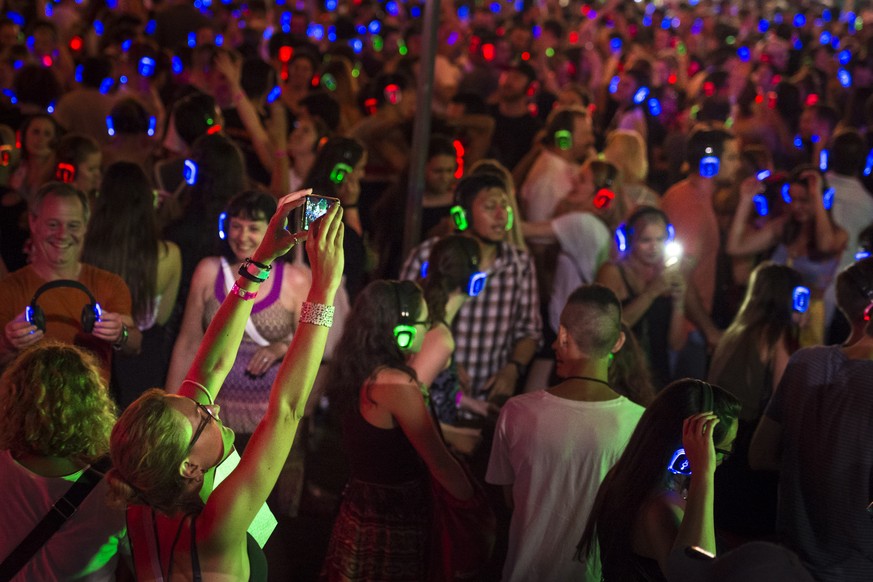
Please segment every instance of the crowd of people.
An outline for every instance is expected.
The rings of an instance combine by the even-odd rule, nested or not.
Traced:
[[[424,1],[340,0],[0,0],[0,416],[0,482],[10,501],[0,511],[0,580],[267,579],[264,545],[272,513],[294,517],[301,508],[314,409],[336,421],[349,470],[320,572],[323,580],[501,579],[506,580],[873,580],[873,325],[873,4],[866,0],[831,3],[551,1],[439,1],[431,64]],[[427,151],[411,151],[425,85],[431,105]],[[314,195],[328,197],[327,212],[310,224],[300,221]],[[420,197],[419,232],[404,233],[408,202]],[[415,184],[417,158],[424,158],[423,184]]]

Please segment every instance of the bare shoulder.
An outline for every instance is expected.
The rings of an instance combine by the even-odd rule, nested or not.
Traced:
[[[417,381],[408,373],[401,370],[390,368],[384,368],[376,373],[376,374],[369,384],[369,392],[372,399],[378,403],[382,403],[387,400],[393,400],[400,396],[415,394],[420,394],[420,387]]]

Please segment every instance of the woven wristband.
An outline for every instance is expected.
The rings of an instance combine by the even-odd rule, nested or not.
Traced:
[[[332,327],[335,308],[334,306],[327,305],[309,302],[303,302],[299,320],[300,323],[306,323],[323,326],[328,328]]]

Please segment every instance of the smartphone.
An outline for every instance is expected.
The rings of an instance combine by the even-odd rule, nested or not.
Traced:
[[[307,195],[303,204],[299,222],[299,230],[309,230],[311,224],[320,217],[327,213],[332,206],[340,202],[337,198],[315,195]]]

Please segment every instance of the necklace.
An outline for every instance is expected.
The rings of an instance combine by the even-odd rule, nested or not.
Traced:
[[[599,383],[611,388],[610,384],[604,380],[592,377],[584,376],[571,376],[564,378],[564,382],[565,381],[577,379],[575,380],[585,380]]]

